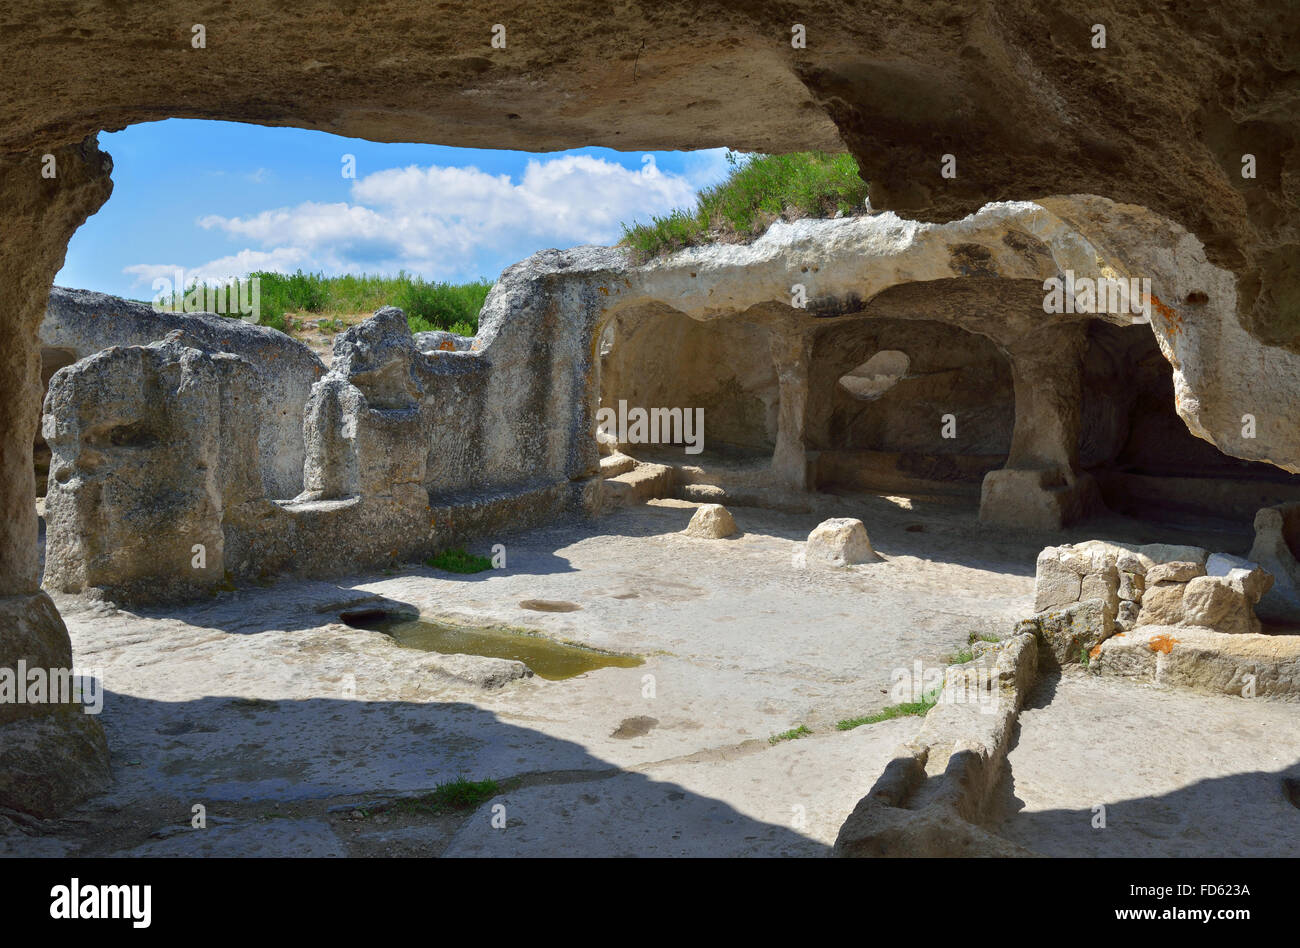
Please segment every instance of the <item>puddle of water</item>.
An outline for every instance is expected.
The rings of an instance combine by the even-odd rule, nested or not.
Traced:
[[[468,654],[521,661],[539,677],[549,680],[562,680],[604,667],[636,667],[643,664],[643,659],[633,656],[612,654],[559,643],[544,637],[498,628],[481,628],[451,625],[405,616],[384,615],[378,618],[369,616],[363,621],[348,624],[385,633],[401,646],[446,654]]]

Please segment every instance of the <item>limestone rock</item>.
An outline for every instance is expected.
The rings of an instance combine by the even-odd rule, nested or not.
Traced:
[[[91,796],[107,789],[111,782],[107,739],[97,719],[79,709],[61,707],[49,714],[24,719],[0,726],[0,806],[19,810],[44,818],[53,817]]]
[[[1028,622],[1028,627],[1035,632],[1044,648],[1038,653],[1048,666],[1076,663],[1114,633],[1115,612],[1104,599],[1087,599],[1062,608],[1041,612]]]
[[[114,346],[148,346],[179,330],[191,346],[209,353],[227,352],[243,357],[258,378],[253,390],[260,422],[255,452],[264,487],[270,497],[289,498],[301,492],[304,452],[302,413],[312,387],[325,373],[321,361],[307,346],[270,327],[247,323],[238,318],[209,313],[172,313],[155,310],[152,306],[90,291],[54,287],[39,332],[42,347],[77,361]]]
[[[635,468],[637,462],[633,458],[616,451],[601,458],[599,466],[601,475],[605,477],[615,477],[629,472]]]
[[[1138,603],[1142,600],[1146,584],[1145,573],[1125,570],[1119,574],[1120,581],[1117,593],[1120,600],[1134,603]]]
[[[1229,634],[1259,633],[1261,626],[1253,608],[1272,582],[1270,575],[1247,560],[1216,553],[1208,558],[1206,568],[1194,562],[1173,562],[1152,566],[1145,577],[1151,585],[1145,590],[1135,626],[1198,626]],[[1207,567],[1215,572],[1206,576]]]
[[[1122,600],[1118,606],[1115,627],[1120,632],[1128,632],[1136,626],[1141,607],[1136,601]]]
[[[1147,587],[1141,605],[1141,610],[1137,618],[1136,625],[1140,626],[1153,625],[1176,625],[1182,620],[1182,602],[1187,584],[1175,582],[1166,582]]]
[[[1137,548],[1136,553],[1146,562],[1148,566],[1173,563],[1190,563],[1203,568],[1210,554],[1203,548],[1185,545],[1157,544],[1147,544]]]
[[[1117,602],[1120,583],[1120,576],[1114,562],[1102,559],[1091,563],[1088,572],[1082,577],[1079,600],[1101,599],[1114,608]]]
[[[440,351],[468,351],[473,348],[474,338],[463,336],[440,330],[413,333],[413,340],[416,347],[419,351],[424,353]]]
[[[59,371],[51,380],[42,429],[52,452],[50,485],[46,500],[47,536],[45,584],[70,593],[100,586],[126,598],[143,600],[192,594],[225,580],[223,515],[264,495],[258,462],[259,412],[259,374],[241,357],[191,348],[179,332],[146,347],[113,347]]]
[[[1175,561],[1158,564],[1149,568],[1146,574],[1146,583],[1153,586],[1168,582],[1179,583],[1185,583],[1197,577],[1207,575],[1204,565],[1195,562]]]
[[[702,504],[695,512],[684,532],[688,536],[700,538],[724,538],[734,535],[737,530],[735,522],[729,511],[720,504]]]
[[[983,522],[1000,525],[1045,530],[1057,530],[1082,518],[1095,500],[1095,485],[1088,475],[1066,478],[1054,471],[1006,469],[989,472],[982,481],[979,519]]]
[[[1262,634],[1227,634],[1195,626],[1145,626],[1121,637],[1112,637],[1102,644],[1098,658],[1091,663],[1090,670],[1105,675],[1117,675],[1240,697],[1263,697],[1294,698],[1300,695],[1300,637]]]
[[[94,794],[106,790],[111,780],[107,742],[97,717],[85,713],[78,704],[34,703],[0,702],[0,805],[44,818],[51,817]],[[86,671],[74,667],[68,631],[48,594],[42,593],[0,597],[0,667],[16,673],[21,661],[29,672],[37,668],[53,673]]]
[[[1240,587],[1236,588],[1221,577],[1202,576],[1194,578],[1187,583],[1182,600],[1182,615],[1180,624],[1204,627],[1228,634],[1259,633],[1261,624],[1254,614],[1253,603]]]
[[[1260,599],[1257,609],[1258,615],[1265,620],[1279,623],[1300,624],[1300,565],[1295,554],[1295,548],[1300,546],[1300,503],[1290,503],[1259,509],[1254,520],[1255,538],[1247,559],[1256,563],[1274,577],[1274,584]]]
[[[1212,577],[1225,577],[1247,597],[1253,605],[1261,600],[1274,583],[1274,577],[1258,564],[1244,558],[1227,554],[1215,553],[1210,556],[1206,564],[1206,575]]]
[[[880,557],[872,549],[866,528],[862,521],[854,518],[832,518],[821,523],[810,533],[803,550],[805,564],[812,566],[837,567],[879,561]]]
[[[1037,557],[1035,585],[1035,612],[1064,607],[1079,600],[1083,573],[1087,564],[1070,546],[1045,548]]]

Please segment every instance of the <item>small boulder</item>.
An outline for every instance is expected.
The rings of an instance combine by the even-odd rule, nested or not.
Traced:
[[[1170,626],[1179,624],[1182,617],[1182,601],[1187,584],[1174,582],[1167,582],[1157,585],[1149,585],[1144,594],[1135,626],[1157,625]]]
[[[1120,580],[1118,591],[1119,600],[1134,603],[1141,603],[1146,584],[1144,573],[1132,571],[1122,571],[1119,575]]]
[[[1263,595],[1273,586],[1274,576],[1256,563],[1241,557],[1216,552],[1208,558],[1206,565],[1206,575],[1212,577],[1224,577],[1250,600],[1253,605],[1258,603]]]
[[[730,537],[738,531],[734,519],[728,510],[722,504],[703,504],[696,510],[684,532],[691,537],[712,539]]]
[[[1114,614],[1103,599],[1085,599],[1064,608],[1044,611],[1022,624],[1027,630],[1036,632],[1038,640],[1045,648],[1039,651],[1040,662],[1046,667],[1082,662],[1084,656],[1115,632]]]
[[[1191,562],[1203,567],[1210,553],[1204,548],[1186,545],[1158,544],[1141,545],[1135,552],[1140,556],[1149,561],[1147,566],[1180,562]]]
[[[1225,577],[1202,576],[1193,579],[1186,586],[1182,603],[1182,624],[1207,628],[1223,633],[1234,634],[1259,633],[1261,624],[1254,614],[1253,604],[1241,589],[1234,588]]]
[[[832,518],[821,523],[810,533],[803,552],[806,565],[829,566],[842,566],[879,561],[880,557],[872,549],[865,526],[860,520],[851,518]]]
[[[1128,632],[1136,626],[1141,607],[1138,602],[1127,600],[1121,600],[1118,606],[1115,627],[1121,632]]]
[[[1185,583],[1197,577],[1206,575],[1206,570],[1202,563],[1191,561],[1174,561],[1152,566],[1146,571],[1146,586],[1152,586],[1165,582]]]
[[[1079,600],[1081,591],[1083,560],[1068,546],[1046,548],[1039,553],[1036,565],[1035,592],[1035,611],[1040,612],[1048,609],[1061,608]]]

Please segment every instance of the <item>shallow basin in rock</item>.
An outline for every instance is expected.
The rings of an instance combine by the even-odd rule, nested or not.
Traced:
[[[561,643],[527,631],[494,626],[465,626],[432,621],[407,614],[372,613],[368,611],[365,616],[347,623],[357,627],[383,632],[400,646],[445,654],[466,654],[521,661],[539,677],[549,680],[563,680],[605,667],[637,667],[644,663],[639,656],[612,653]]]

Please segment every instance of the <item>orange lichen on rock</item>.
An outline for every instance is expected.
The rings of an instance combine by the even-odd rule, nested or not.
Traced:
[[[1182,318],[1174,309],[1161,301],[1155,294],[1151,293],[1148,298],[1149,303],[1164,320],[1171,333],[1177,333],[1181,331]]]
[[[439,351],[455,351],[455,344],[453,340],[448,339],[441,342],[438,347]]]
[[[1174,645],[1178,640],[1167,634],[1160,634],[1152,637],[1147,644],[1148,647],[1151,651],[1164,654],[1170,654]]]
[[[1095,660],[1101,655],[1101,643],[1099,643],[1090,650],[1089,655],[1090,660]]]

